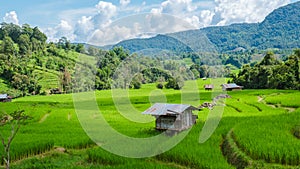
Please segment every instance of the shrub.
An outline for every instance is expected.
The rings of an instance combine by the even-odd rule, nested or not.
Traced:
[[[135,80],[131,82],[130,88],[139,89],[141,88],[141,82],[137,81],[136,82]]]
[[[157,83],[156,87],[159,89],[163,89],[164,87],[163,83]]]

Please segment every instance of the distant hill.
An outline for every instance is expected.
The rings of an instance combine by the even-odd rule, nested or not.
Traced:
[[[157,49],[159,50],[177,52],[191,52],[192,50],[191,48],[179,40],[170,36],[164,35],[157,35],[157,36],[150,38],[142,39],[142,38],[123,41],[113,46],[121,46],[126,49],[130,51],[132,53],[136,52],[138,53],[147,54],[151,53],[151,51],[155,53],[158,52]]]
[[[284,49],[300,48],[300,2],[296,2],[283,7],[278,8],[268,15],[263,22],[248,24],[250,23],[234,24],[227,26],[209,27],[196,30],[192,30],[164,35],[158,35],[152,38],[142,39],[134,39],[123,41],[113,46],[121,46],[123,47],[131,52],[137,52],[145,50],[150,51],[148,50],[156,49],[153,51],[166,50],[172,50],[178,52],[186,52],[192,50],[196,52],[226,52],[233,51],[237,49],[254,49],[252,48],[263,50],[271,48]]]

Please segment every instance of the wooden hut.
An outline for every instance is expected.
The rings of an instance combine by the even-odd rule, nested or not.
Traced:
[[[198,110],[200,109],[194,107],[190,105],[176,104],[156,103],[151,107],[142,113],[142,114],[151,115],[155,117],[156,119],[156,129],[159,130],[165,130],[182,131],[191,127],[196,123],[197,115],[193,115],[191,111]]]
[[[231,91],[242,90],[243,88],[243,86],[240,86],[234,83],[230,83],[232,84],[223,84],[221,85],[224,92],[225,91]]]
[[[210,84],[206,84],[208,85],[204,85],[205,90],[210,91],[214,89],[214,85]]]
[[[0,102],[11,102],[12,101],[12,97],[8,96],[8,94],[0,94]]]

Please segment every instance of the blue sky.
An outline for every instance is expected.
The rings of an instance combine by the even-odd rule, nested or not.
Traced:
[[[247,23],[260,22],[271,12],[279,7],[299,0],[275,0],[271,1],[267,0],[146,0],[142,1],[132,0],[62,0],[2,0],[0,3],[0,22],[10,22],[21,25],[27,23],[33,26],[37,26],[43,30],[49,38],[49,41],[57,41],[61,36],[65,36],[72,41],[85,42],[95,38],[102,41],[101,45],[105,44],[114,43],[124,39],[133,38],[148,33],[154,34],[181,31],[187,29],[195,29],[210,26],[247,22]],[[166,14],[177,18],[180,22],[171,21]]]
[[[87,14],[93,14],[92,10],[99,1],[100,0],[26,0],[28,1],[20,0],[13,0],[9,1],[5,0],[0,2],[0,20],[3,21],[2,17],[7,13],[11,11],[16,11],[18,18],[21,23],[28,23],[34,25],[43,27],[48,26],[53,26],[59,24],[60,20],[64,18],[63,14],[67,12],[71,13],[72,11],[76,11],[79,13],[73,18],[80,18],[80,14],[84,15]],[[145,1],[148,6],[155,4],[160,4],[164,0],[148,0],[144,1],[131,1],[130,4],[132,6],[141,6]],[[111,0],[105,2],[111,2],[113,5],[120,6],[120,0]]]

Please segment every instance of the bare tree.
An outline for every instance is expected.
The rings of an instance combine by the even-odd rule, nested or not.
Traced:
[[[16,135],[20,128],[22,123],[23,123],[27,120],[31,119],[31,117],[25,114],[23,109],[19,111],[14,111],[13,113],[7,114],[6,113],[0,114],[0,127],[3,127],[7,125],[10,125],[11,129],[10,135],[6,136],[1,131],[3,131],[4,130],[0,130],[0,139],[4,149],[3,152],[2,158],[6,166],[6,169],[9,169],[10,167],[10,152],[11,144]]]

